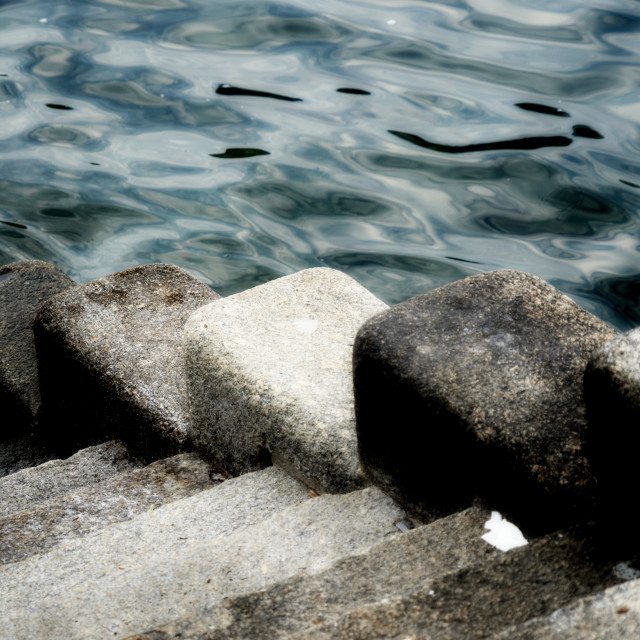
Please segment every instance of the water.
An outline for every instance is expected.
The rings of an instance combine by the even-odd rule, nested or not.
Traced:
[[[23,0],[0,2],[0,263],[35,257],[52,262],[81,282],[142,263],[164,261],[186,268],[225,295],[309,266],[330,266],[348,273],[390,304],[470,274],[505,267],[535,272],[620,329],[640,322],[640,3],[636,0],[517,0],[423,1],[341,0],[277,2],[227,0]]]

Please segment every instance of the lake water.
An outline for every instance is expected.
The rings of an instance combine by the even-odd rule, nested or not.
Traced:
[[[640,322],[640,8],[638,0],[516,0],[422,1],[340,0],[276,2],[245,0],[23,0],[0,2],[0,263],[33,257],[55,263],[79,282],[143,263],[163,261],[186,268],[225,295],[307,267],[328,266],[347,272],[390,304],[472,273],[503,267],[527,271],[545,278],[595,313],[623,329]]]

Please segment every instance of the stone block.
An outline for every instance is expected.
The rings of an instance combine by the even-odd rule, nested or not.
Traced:
[[[234,475],[275,462],[319,491],[344,492],[362,486],[363,480],[357,453],[351,365],[353,340],[362,322],[388,307],[351,278],[335,270],[320,268],[307,270],[269,282],[202,308],[191,316],[185,330],[185,350],[193,442]]]
[[[0,403],[3,408],[3,417],[0,429],[0,440],[29,430],[33,425],[40,406],[40,399],[33,331],[33,324],[36,313],[42,303],[53,296],[74,286],[74,282],[55,266],[36,260],[27,260],[0,266]]]
[[[531,533],[550,530],[592,507],[593,479],[585,454],[585,406],[583,396],[583,375],[592,352],[616,335],[616,331],[580,307],[549,284],[532,275],[513,271],[497,271],[469,277],[413,298],[368,321],[358,334],[354,351],[354,375],[359,447],[363,465],[374,482],[428,517],[456,510],[480,494]]]
[[[71,446],[99,441],[116,434],[148,456],[189,449],[187,407],[182,348],[182,331],[188,317],[194,310],[220,297],[208,287],[178,267],[162,264],[151,264],[134,268],[81,285],[51,300],[40,309],[34,324],[43,402],[43,421],[48,422],[52,437],[68,440]]]
[[[635,580],[611,587],[597,594],[579,599],[572,603],[555,611],[551,615],[535,618],[521,625],[513,626],[494,636],[490,640],[637,640],[640,636],[640,580]]]
[[[328,568],[340,558],[360,554],[398,530],[393,523],[406,515],[387,495],[372,487],[345,495],[326,495],[313,499],[307,498],[308,489],[274,467],[228,480],[217,487],[109,527],[83,539],[56,547],[51,552],[0,568],[0,627],[8,638],[40,637],[90,640],[121,636],[200,611],[204,606],[219,604],[223,599],[258,590],[298,573],[315,574]],[[278,511],[269,518],[275,483],[282,488],[283,483],[299,485],[285,492],[298,504],[286,508],[280,498]],[[204,500],[210,503],[196,522],[192,510]]]
[[[190,496],[219,484],[224,478],[211,472],[209,467],[196,453],[184,453],[161,460],[156,461],[143,468],[126,471],[100,482],[90,482],[80,489],[44,501],[28,509],[0,518],[0,564],[19,561],[31,556],[44,553],[58,545],[94,533],[111,524],[128,520],[139,514],[155,509],[164,504]],[[60,479],[63,484],[66,479],[62,475]]]
[[[24,469],[0,480],[0,518],[5,518],[17,512],[29,510],[40,504],[97,483],[104,482],[119,474],[143,466],[140,462],[132,458],[126,446],[120,441],[110,441],[80,451],[65,460],[52,460],[38,466]]]
[[[597,482],[599,519],[602,533],[618,548],[623,547],[636,554],[640,549],[634,510],[629,507],[635,503],[640,484],[637,471],[640,446],[640,359],[640,329],[635,329],[613,339],[594,352],[585,374],[585,394],[589,424],[587,435],[587,450]]]
[[[217,606],[207,608],[195,616],[176,621],[131,637],[127,640],[200,640],[206,637],[217,640],[243,640],[250,637],[271,640],[287,638],[313,623],[328,625],[336,622],[351,609],[409,593],[427,581],[474,564],[495,558],[501,553],[486,544],[481,537],[489,513],[477,508],[472,508],[381,541],[365,553],[340,560],[326,570],[316,575],[297,575],[279,582],[265,590],[227,599]],[[408,521],[399,521],[398,527]]]

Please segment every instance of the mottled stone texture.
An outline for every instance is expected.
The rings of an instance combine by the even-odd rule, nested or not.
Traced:
[[[406,594],[436,578],[480,562],[496,559],[501,553],[480,539],[488,513],[480,509],[471,508],[423,527],[419,527],[400,535],[390,537],[374,546],[365,554],[345,558],[318,575],[298,575],[280,582],[265,590],[227,599],[220,605],[207,608],[195,616],[179,620],[130,638],[138,640],[200,640],[207,637],[213,640],[243,640],[249,638],[272,640],[287,638],[312,624],[332,625],[353,608]]]
[[[288,636],[291,640],[378,640],[414,638],[445,640],[482,640],[510,625],[521,624],[535,616],[547,615],[578,597],[588,595],[619,582],[608,562],[597,559],[592,541],[581,532],[576,536],[565,533],[537,539],[528,546],[519,548],[486,562],[426,580],[415,589],[397,598],[381,599],[378,603],[353,609],[334,624],[309,625],[296,634]]]
[[[177,267],[160,263],[130,269],[77,287],[50,301],[40,309],[34,325],[38,355],[44,420],[48,420],[50,432],[57,438],[69,440],[74,446],[103,439],[115,432],[146,455],[188,449],[186,393],[182,353],[182,331],[188,316],[199,307],[220,297],[208,287]]]
[[[640,580],[633,581],[612,587],[596,595],[579,599],[567,606],[559,609],[549,616],[535,618],[522,625],[512,627],[497,635],[492,636],[492,640],[637,640],[640,636]]]
[[[615,335],[615,331],[542,280],[516,271],[496,271],[461,280],[410,300],[370,320],[359,332],[354,348],[354,374],[360,455],[366,470],[375,482],[428,516],[457,509],[479,494],[533,531],[544,530],[573,517],[591,504],[593,481],[584,452],[585,413],[582,389],[584,370],[592,352]]]
[[[275,462],[319,491],[344,492],[362,486],[363,480],[357,454],[351,368],[351,351],[357,329],[367,319],[387,306],[351,278],[335,270],[321,268],[307,270],[278,279],[202,308],[191,317],[184,332],[190,405],[194,443],[234,475]]]
[[[612,340],[594,352],[585,375],[585,394],[589,424],[587,445],[593,471],[597,479],[599,521],[602,532],[617,547],[636,553],[640,550],[635,510],[630,505],[635,505],[640,484],[638,477],[638,458],[640,447],[640,330],[635,329]]]
[[[73,286],[74,282],[55,266],[35,259],[0,266],[0,403],[3,415],[0,425],[0,439],[28,430],[34,423],[40,404],[40,395],[38,386],[37,367],[33,333],[33,324],[36,313],[41,304],[51,297]]]

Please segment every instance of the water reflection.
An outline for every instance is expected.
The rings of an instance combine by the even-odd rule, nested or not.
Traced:
[[[189,269],[225,295],[308,266],[329,265],[349,273],[390,303],[471,273],[501,267],[524,269],[551,280],[590,309],[622,327],[639,320],[636,308],[640,197],[639,39],[640,9],[634,0],[621,0],[609,9],[560,0],[551,6],[504,0],[493,2],[408,2],[397,8],[382,0],[326,0],[321,9],[307,1],[102,0],[95,2],[5,1],[0,8],[0,116],[0,261],[35,257],[56,263],[76,279],[86,280],[147,261],[170,261]]]

